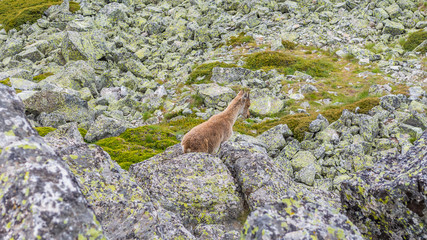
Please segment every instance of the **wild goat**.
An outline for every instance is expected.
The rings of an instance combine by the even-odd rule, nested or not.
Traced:
[[[186,134],[184,136],[181,143],[184,153],[195,152],[204,152],[212,154],[216,153],[219,149],[221,144],[226,141],[232,136],[233,130],[233,126],[239,114],[243,115],[244,118],[249,117],[249,111],[250,103],[249,92],[241,90],[235,98],[230,103],[226,109],[222,112],[213,116],[207,121],[193,128]]]

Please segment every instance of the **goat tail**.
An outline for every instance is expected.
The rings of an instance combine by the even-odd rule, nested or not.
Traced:
[[[182,143],[182,145],[181,143],[183,153],[187,153],[191,152],[191,149],[185,146],[186,145]]]

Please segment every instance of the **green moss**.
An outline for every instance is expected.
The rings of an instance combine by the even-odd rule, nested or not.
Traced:
[[[118,137],[113,137],[100,140],[95,143],[103,148],[107,152],[110,154],[111,158],[117,162],[121,167],[127,170],[131,164],[137,163],[149,158],[160,153],[166,149],[166,148],[179,142],[176,138],[173,131],[166,126],[150,125],[136,128],[128,129]]]
[[[427,40],[427,32],[423,30],[420,30],[411,34],[410,34],[408,38],[403,45],[403,48],[408,51],[412,51],[413,50],[424,41]],[[422,54],[423,53],[426,53],[427,49],[427,47],[425,47],[421,49]]]
[[[79,10],[80,10],[80,7],[79,3],[72,1],[70,1],[69,4],[69,11],[73,13],[74,13]]]
[[[255,42],[254,38],[251,36],[247,36],[245,32],[241,32],[238,36],[232,36],[228,41],[227,39],[226,45],[231,46],[236,46],[241,45],[245,43],[250,43]]]
[[[44,137],[45,136],[49,133],[55,130],[56,130],[56,128],[50,127],[37,127],[35,128],[37,132],[38,132],[40,136]]]
[[[291,41],[287,40],[282,40],[281,42],[285,49],[287,49],[292,50],[296,48],[297,44]]]
[[[0,80],[0,84],[3,84],[7,86],[12,87],[12,85],[9,78],[7,78],[5,79],[1,81]]]
[[[244,67],[252,70],[256,70],[261,69],[266,70],[277,69],[280,73],[287,74],[292,74],[296,71],[304,72],[312,76],[317,77],[324,77],[328,76],[330,72],[334,70],[333,64],[329,60],[323,59],[307,59],[299,57],[296,57],[292,55],[277,51],[267,51],[263,52],[259,52],[251,54],[246,57],[246,63]]]
[[[2,24],[6,31],[15,28],[19,29],[21,25],[27,23],[27,22],[32,23],[36,22],[49,7],[53,5],[57,5],[62,3],[62,0],[2,0],[0,3],[0,24]],[[79,4],[75,2],[70,2],[70,11],[74,12],[80,8]]]
[[[44,73],[33,77],[33,81],[38,83],[39,82],[45,79],[50,76],[54,75],[53,73],[49,72],[45,73]]]
[[[229,64],[221,62],[211,62],[213,63],[208,63],[202,64],[198,66],[193,70],[189,76],[189,78],[186,83],[188,84],[199,83],[209,83],[212,76],[212,70],[214,67],[218,67],[227,68],[235,67],[237,66],[233,64]],[[201,80],[196,80],[200,77],[205,77]]]
[[[87,130],[82,128],[78,128],[78,130],[83,138],[84,138],[87,133]]]

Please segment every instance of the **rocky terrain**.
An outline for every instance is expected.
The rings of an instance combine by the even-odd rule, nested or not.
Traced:
[[[427,84],[426,59],[427,39],[426,2],[413,0],[365,1],[361,0],[335,1],[205,1],[83,0],[71,3],[81,7],[70,12],[70,2],[66,0],[62,4],[52,6],[34,23],[22,24],[18,29],[0,30],[0,239],[316,239],[427,239]],[[240,88],[251,88],[251,118],[236,122],[234,136],[223,144],[216,155],[201,153],[182,154],[179,140],[185,132],[225,108]]]

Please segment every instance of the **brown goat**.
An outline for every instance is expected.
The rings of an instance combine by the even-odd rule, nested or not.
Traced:
[[[239,114],[246,118],[249,117],[249,110],[250,102],[249,93],[242,90],[238,94],[230,103],[226,109],[222,112],[213,116],[208,120],[190,130],[183,138],[181,143],[184,153],[195,152],[204,152],[212,154],[216,153],[220,147],[220,145],[231,137],[233,132],[233,126]]]

